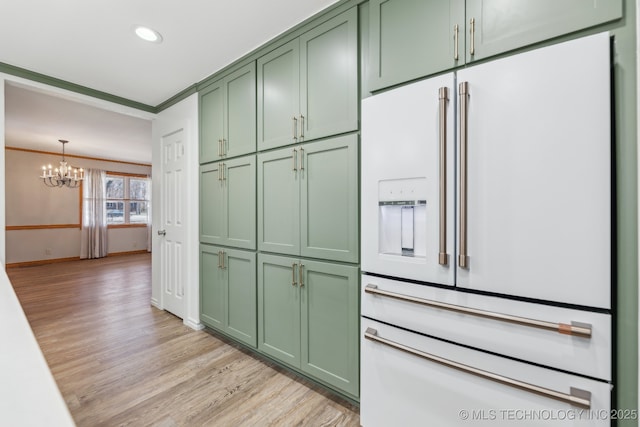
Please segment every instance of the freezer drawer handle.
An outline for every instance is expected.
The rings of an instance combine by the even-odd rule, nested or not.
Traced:
[[[571,321],[571,324],[556,323],[488,311],[457,305],[431,300],[420,298],[379,289],[376,285],[368,284],[365,288],[365,293],[373,294],[419,304],[430,307],[437,308],[490,319],[553,331],[563,334],[572,335],[587,338],[591,338],[592,332],[592,326],[589,324]]]
[[[476,368],[438,356],[418,350],[408,346],[380,337],[376,329],[371,328],[367,328],[364,335],[366,339],[377,342],[412,355],[470,374],[489,380],[536,394],[573,405],[581,408],[590,409],[591,405],[591,392],[571,387],[569,394],[542,387]]]
[[[446,207],[447,197],[447,131],[446,127],[447,123],[447,103],[449,98],[447,86],[439,88],[439,254],[438,261],[441,266],[448,266],[447,241],[447,211]]]

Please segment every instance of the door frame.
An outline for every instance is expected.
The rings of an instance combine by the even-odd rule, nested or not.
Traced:
[[[184,299],[185,303],[183,323],[193,329],[199,330],[205,328],[200,322],[199,314],[200,310],[199,289],[200,272],[199,265],[199,170],[197,166],[199,153],[198,146],[198,94],[196,93],[157,114],[152,124],[152,212],[160,212],[162,167],[161,158],[162,137],[181,129],[184,133],[185,163],[185,184],[186,188],[184,212],[184,217],[186,233],[184,237]],[[161,228],[159,215],[152,215],[152,229],[151,233],[152,247],[152,289],[151,304],[157,308],[164,309],[163,296],[160,277],[161,271],[159,260],[160,252],[159,248],[160,238],[157,233]]]

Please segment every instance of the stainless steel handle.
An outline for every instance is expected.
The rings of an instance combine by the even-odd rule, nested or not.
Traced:
[[[592,334],[592,327],[590,324],[575,322],[571,322],[571,324],[558,323],[493,312],[462,306],[426,299],[420,298],[379,289],[376,285],[368,284],[365,288],[365,293],[382,296],[429,307],[441,309],[488,319],[510,323],[552,331],[564,334],[577,336],[585,338],[591,338]]]
[[[223,251],[221,251],[222,262],[221,265],[221,269],[226,269],[225,258],[225,252]]]
[[[300,117],[300,139],[303,139],[304,137],[304,133],[305,119],[304,115],[301,114]]]
[[[222,268],[221,257],[222,252],[220,251],[218,251],[218,266],[217,266],[219,269]]]
[[[301,289],[303,286],[304,288],[304,279],[303,270],[304,266],[300,261],[299,266],[299,281]]]
[[[221,150],[222,141],[220,138],[218,141],[218,156],[221,157],[222,155],[222,148]]]
[[[223,162],[222,164],[221,162],[220,167],[222,175],[222,181],[225,181],[226,179],[226,166]]]
[[[222,163],[218,164],[218,180],[221,181],[222,179]]]
[[[447,201],[447,113],[448,93],[448,87],[441,87],[439,90],[439,179],[439,228],[439,252],[438,261],[441,266],[448,266],[449,257],[447,253],[447,209],[446,205]]]
[[[304,150],[301,146],[300,148],[300,171],[303,171],[304,169]]]
[[[459,57],[459,25],[455,24],[453,30],[454,28],[454,60],[458,61]]]
[[[468,82],[461,82],[459,85],[459,103],[460,131],[459,144],[460,160],[459,179],[460,183],[459,202],[459,251],[458,264],[460,268],[469,269],[467,249],[467,166],[468,120]]]
[[[367,328],[364,335],[366,339],[377,342],[412,355],[470,374],[492,381],[516,388],[575,406],[588,409],[591,407],[591,392],[571,387],[569,393],[565,393],[532,384],[497,374],[467,365],[413,348],[379,336],[377,330],[372,328]]]
[[[296,141],[298,140],[297,131],[297,119],[295,116],[292,118],[293,122],[293,137],[294,141]]]
[[[297,282],[296,280],[296,276],[298,265],[297,263],[293,263],[292,266],[292,286],[294,286],[295,287]]]
[[[475,18],[471,18],[470,23],[470,54],[472,57],[475,53]]]
[[[227,143],[226,139],[223,138],[222,141],[222,156],[225,157],[227,152],[227,146],[226,148]]]
[[[166,230],[159,230],[158,229],[157,234],[161,236],[165,236],[166,234]]]
[[[293,169],[293,171],[297,171],[297,149],[294,148],[292,151]]]

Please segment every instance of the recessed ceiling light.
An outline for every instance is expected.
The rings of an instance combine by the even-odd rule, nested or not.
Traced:
[[[163,39],[160,33],[150,28],[143,26],[135,26],[135,32],[138,37],[146,41],[156,43],[161,43]]]

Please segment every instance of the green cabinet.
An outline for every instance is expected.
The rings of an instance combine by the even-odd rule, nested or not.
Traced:
[[[453,67],[464,62],[464,0],[431,1],[417,0],[370,0],[369,5],[370,28],[369,51],[369,90],[373,91],[398,84]]]
[[[200,163],[205,163],[213,161],[252,153],[256,151],[256,82],[255,63],[251,63],[203,89],[199,94],[200,128]]]
[[[622,17],[622,0],[522,0],[515,2],[506,2],[499,0],[466,0],[467,29],[466,33],[467,43],[466,58],[467,62],[486,58],[510,50],[617,19]]]
[[[359,367],[358,340],[359,316],[358,267],[259,253],[258,258],[258,346],[259,350],[298,369],[323,382],[354,397],[359,396]]]
[[[200,282],[200,305],[201,319],[203,323],[255,348],[257,344],[256,297],[256,256],[255,252],[204,245],[200,245],[200,263],[201,269]]]
[[[368,81],[369,91],[375,91],[469,63],[521,47],[622,17],[622,0],[523,0],[506,2],[502,0],[453,0],[434,2],[419,0],[370,0],[369,23],[370,27]]]
[[[358,135],[353,134],[258,154],[258,249],[262,251],[347,262],[358,262],[359,256],[358,201],[359,197],[358,170]]]
[[[200,242],[204,243],[224,245],[247,249],[256,249],[256,155],[250,155],[219,162],[213,163],[200,166]]]
[[[258,96],[258,150],[262,150],[294,144],[336,134],[358,130],[358,58],[357,7],[352,9],[320,25],[258,59]]]

